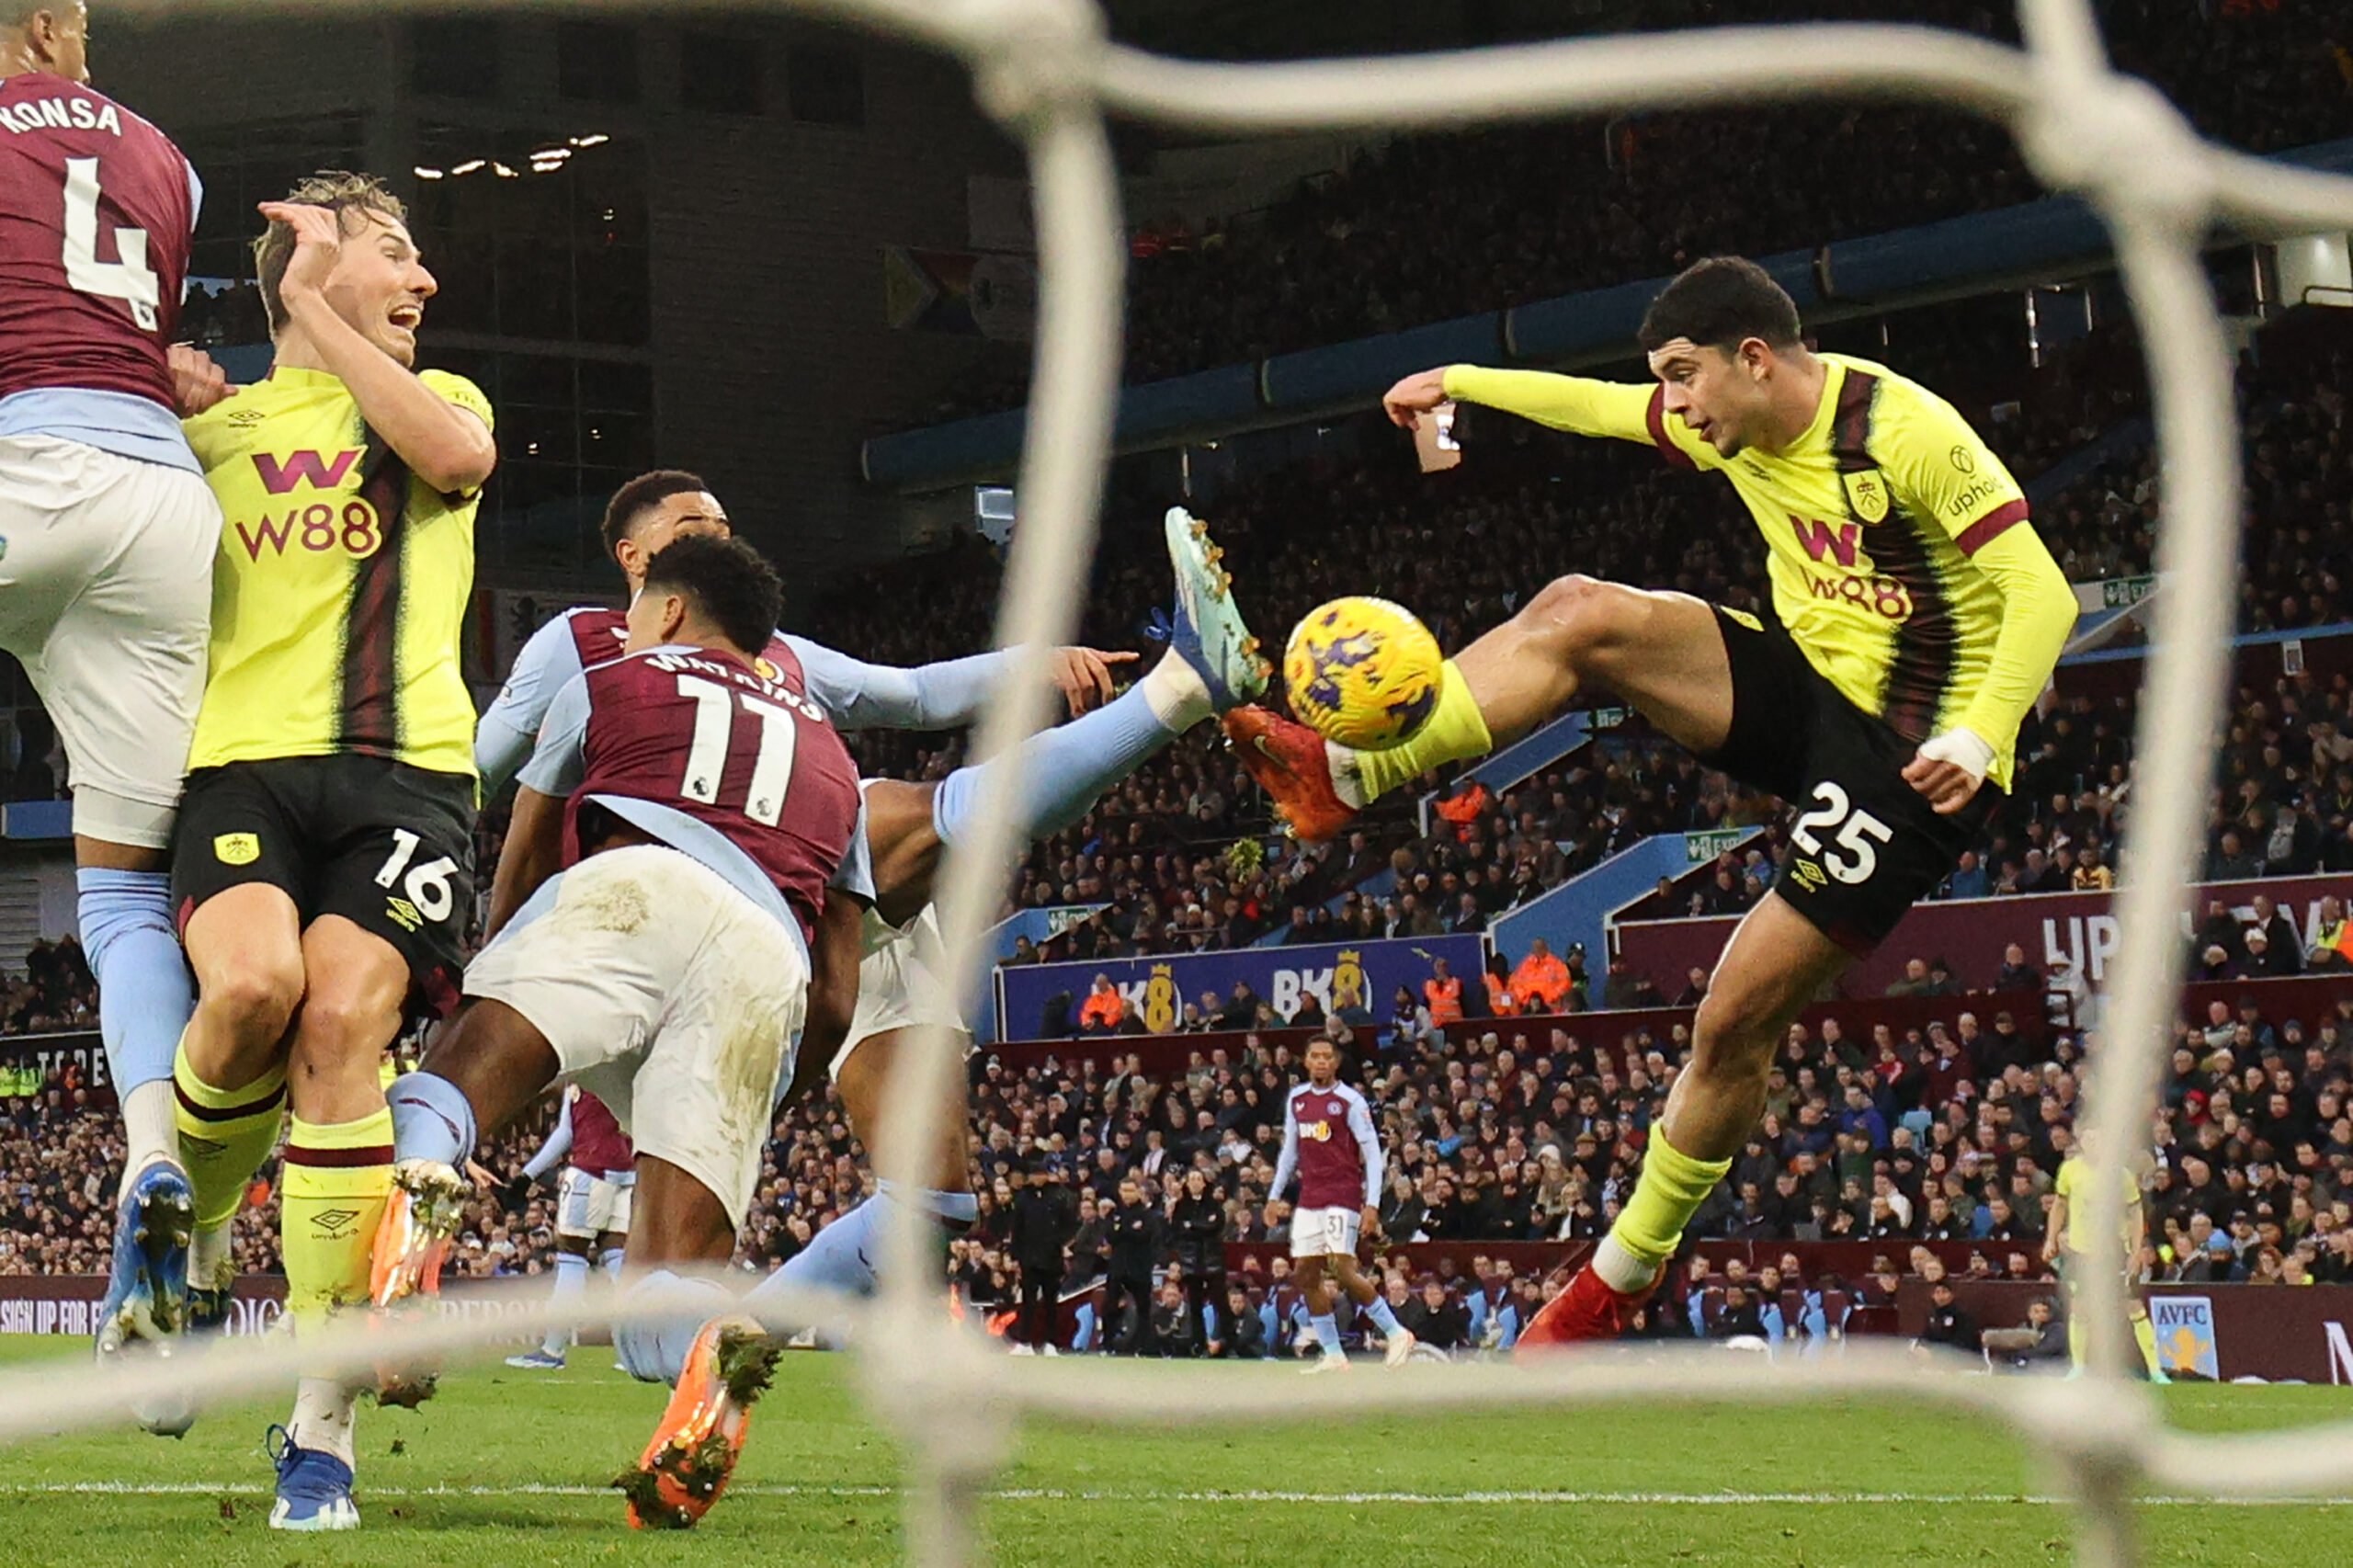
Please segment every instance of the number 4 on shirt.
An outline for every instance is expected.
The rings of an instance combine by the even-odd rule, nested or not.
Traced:
[[[147,265],[149,234],[136,227],[118,227],[112,232],[119,260],[109,263],[97,260],[98,205],[101,190],[98,158],[67,158],[64,202],[63,260],[69,286],[81,292],[125,301],[135,323],[147,332],[159,327],[160,279]]]

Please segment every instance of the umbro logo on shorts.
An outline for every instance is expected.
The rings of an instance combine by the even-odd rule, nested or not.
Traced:
[[[404,930],[415,933],[424,922],[422,914],[413,903],[404,897],[394,896],[388,900],[386,910],[387,917]]]
[[[313,1230],[315,1239],[331,1240],[341,1240],[349,1233],[351,1225],[359,1216],[359,1211],[347,1210],[329,1210],[312,1216]]]
[[[258,835],[247,832],[236,832],[215,835],[213,848],[218,860],[225,865],[241,866],[251,864],[259,858],[260,848]]]

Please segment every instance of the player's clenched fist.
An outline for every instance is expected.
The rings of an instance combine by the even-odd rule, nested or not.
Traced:
[[[167,365],[173,382],[175,403],[180,417],[191,417],[236,394],[238,389],[229,381],[225,372],[204,351],[177,343],[167,349]]]
[[[1448,400],[1444,386],[1445,368],[1441,367],[1406,377],[1395,383],[1383,397],[1383,409],[1394,424],[1408,430],[1417,428],[1419,415],[1434,409]]]

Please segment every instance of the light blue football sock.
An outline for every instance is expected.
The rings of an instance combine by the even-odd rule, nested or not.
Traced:
[[[1342,1352],[1339,1329],[1334,1313],[1311,1317],[1312,1327],[1325,1354],[1329,1356],[1339,1356]]]
[[[396,1159],[430,1159],[460,1168],[472,1155],[477,1142],[475,1114],[469,1101],[454,1083],[435,1074],[418,1071],[398,1076],[386,1091],[393,1124]]]
[[[82,868],[77,874],[79,938],[98,985],[101,1033],[116,1093],[124,1096],[146,1083],[171,1082],[176,1048],[193,1010],[193,983],[172,921],[168,876],[161,873]]]
[[[614,1333],[615,1348],[625,1370],[641,1381],[675,1384],[703,1325],[726,1310],[732,1298],[715,1280],[685,1278],[663,1268],[648,1274],[622,1296],[624,1310],[656,1296],[684,1296],[675,1311],[665,1308],[657,1316],[634,1322],[616,1322]]]
[[[984,768],[1009,763],[1022,769],[1015,806],[1018,837],[1025,843],[1052,835],[1080,821],[1106,790],[1172,741],[1178,733],[1160,720],[1140,684],[1111,703],[1075,721],[1034,734],[1014,751],[991,763],[958,769],[938,786],[933,801],[934,827],[944,844],[954,845],[969,829],[981,799]]]
[[[625,1263],[626,1254],[625,1248],[617,1247],[605,1250],[599,1256],[599,1266],[606,1276],[616,1282],[620,1278]]]
[[[543,1355],[559,1359],[563,1358],[577,1325],[574,1316],[585,1298],[588,1270],[587,1258],[573,1253],[559,1250],[553,1263],[555,1276],[550,1297],[550,1308],[567,1316],[548,1325],[540,1348]]]
[[[1385,1299],[1377,1295],[1372,1303],[1361,1309],[1370,1319],[1385,1338],[1398,1333],[1401,1326],[1392,1308]]]

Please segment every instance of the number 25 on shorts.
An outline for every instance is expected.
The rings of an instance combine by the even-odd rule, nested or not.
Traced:
[[[1825,780],[1817,784],[1813,793],[1814,808],[1800,815],[1791,832],[1791,842],[1802,853],[1817,859],[1829,875],[1844,884],[1858,884],[1867,881],[1877,869],[1879,857],[1874,843],[1884,844],[1893,838],[1893,830],[1867,811],[1854,807],[1847,791],[1838,784]],[[1816,835],[1817,828],[1833,835],[1828,848]]]

